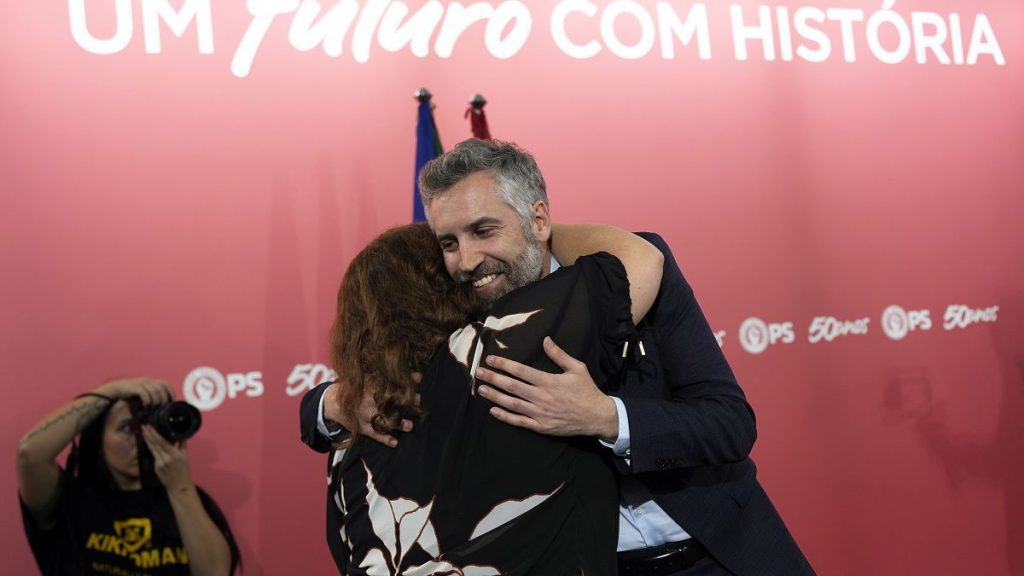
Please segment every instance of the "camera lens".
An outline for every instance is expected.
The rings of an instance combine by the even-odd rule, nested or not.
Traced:
[[[193,406],[183,401],[175,401],[160,407],[150,416],[150,424],[166,439],[173,442],[185,440],[193,436],[200,428],[202,419],[199,411]]]

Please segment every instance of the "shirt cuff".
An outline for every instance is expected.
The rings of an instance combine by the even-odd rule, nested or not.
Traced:
[[[617,397],[613,396],[609,396],[615,404],[617,415],[619,435],[614,443],[609,443],[602,439],[598,439],[603,445],[611,449],[615,455],[624,458],[630,458],[630,441],[628,417],[623,402]]]

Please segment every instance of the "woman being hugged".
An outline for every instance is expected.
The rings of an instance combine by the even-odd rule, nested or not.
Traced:
[[[488,413],[495,406],[477,393],[476,369],[494,352],[550,373],[559,370],[544,350],[554,344],[581,362],[600,385],[617,381],[628,359],[624,352],[637,338],[634,322],[645,314],[656,294],[663,264],[661,253],[645,241],[622,230],[596,226],[559,226],[552,248],[563,268],[491,302],[484,316],[471,313],[476,306],[468,284],[454,282],[445,269],[440,245],[426,224],[391,229],[372,242],[351,262],[338,293],[338,311],[332,334],[333,364],[344,384],[338,392],[336,409],[353,422],[365,397],[376,406],[371,424],[380,431],[395,430],[404,419],[417,421],[393,449],[358,435],[331,456],[328,540],[340,571],[350,576],[375,574],[404,575],[453,574],[492,576],[587,574],[592,576],[615,575],[618,502],[616,479],[603,447],[593,438],[551,438],[504,424]]]
[[[138,574],[225,576],[232,573],[239,562],[238,550],[226,520],[214,501],[192,482],[185,443],[173,444],[150,426],[134,422],[128,400],[137,397],[140,407],[154,407],[173,401],[173,392],[168,382],[146,377],[110,381],[58,408],[34,426],[19,442],[16,470],[23,519],[30,546],[43,575]],[[141,435],[152,456],[153,471],[160,484],[151,486],[142,480],[147,471],[140,469],[140,453],[137,438]],[[63,469],[55,462],[58,455],[80,435]]]

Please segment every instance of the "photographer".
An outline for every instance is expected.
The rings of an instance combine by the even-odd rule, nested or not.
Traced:
[[[224,576],[233,573],[238,563],[238,550],[223,514],[210,497],[192,482],[184,441],[175,446],[154,429],[146,415],[152,409],[173,401],[172,389],[166,381],[143,377],[110,381],[60,407],[35,425],[20,441],[17,458],[17,480],[24,524],[32,551],[43,575],[86,574],[180,574]],[[63,470],[55,458],[80,434],[80,441],[74,445]]]

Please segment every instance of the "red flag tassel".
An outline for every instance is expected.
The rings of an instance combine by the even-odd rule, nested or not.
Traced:
[[[478,94],[470,100],[470,107],[466,109],[465,116],[470,118],[471,128],[473,136],[480,139],[491,139],[486,116],[483,109],[487,102],[482,95]]]

